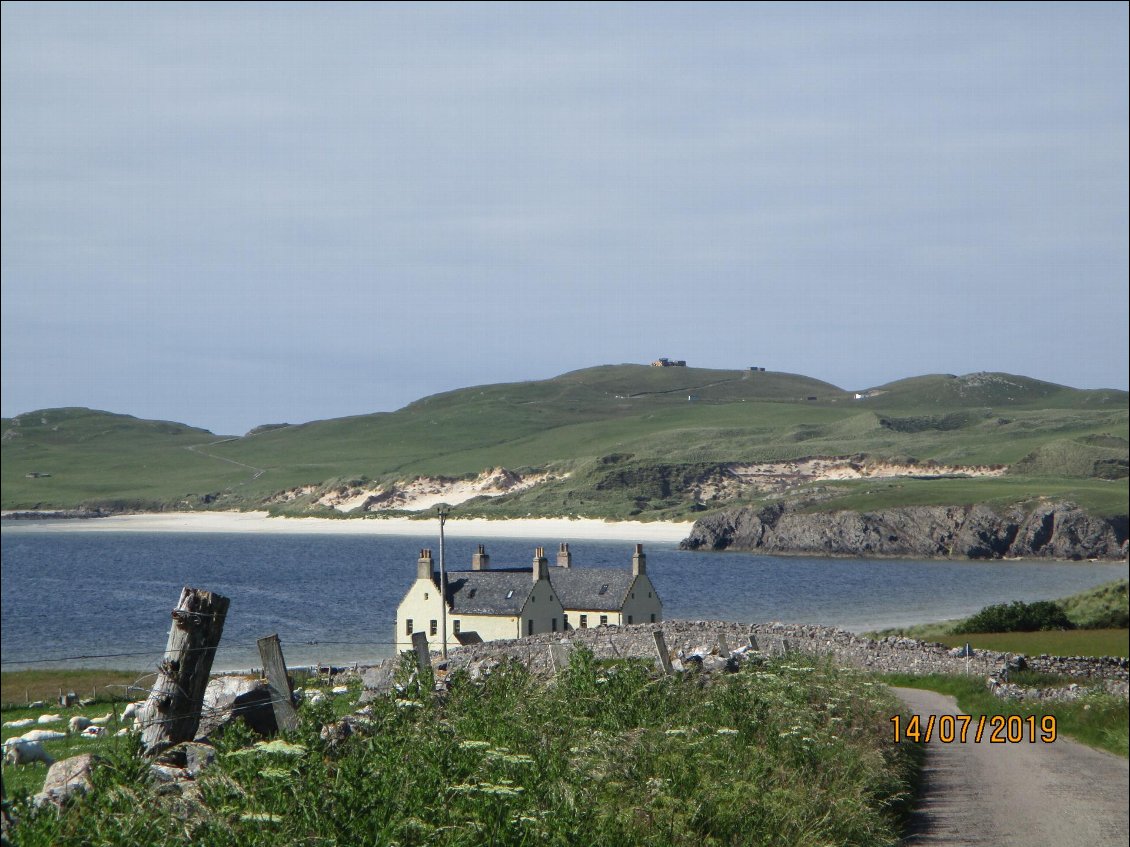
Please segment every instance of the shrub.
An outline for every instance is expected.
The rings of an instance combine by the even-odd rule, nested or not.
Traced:
[[[1001,604],[985,607],[979,612],[956,625],[952,630],[954,634],[1002,632],[1027,632],[1049,630],[1068,630],[1076,628],[1061,605],[1052,601],[1039,601],[1032,603],[1016,601],[1008,604]]]

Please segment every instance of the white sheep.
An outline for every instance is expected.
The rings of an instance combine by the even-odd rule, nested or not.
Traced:
[[[71,717],[68,723],[69,733],[74,734],[79,733],[92,725],[92,720],[88,717],[80,715],[76,715]]]
[[[37,723],[41,725],[58,722],[62,720],[64,716],[57,714],[46,714],[39,716]]]
[[[121,718],[121,722],[124,723],[130,720],[135,719],[139,711],[146,701],[142,700],[140,701],[132,702],[124,708]]]
[[[67,737],[66,733],[53,730],[40,730],[36,729],[28,732],[17,738],[11,738],[6,741],[5,745],[14,741],[23,741],[40,742],[61,739]]]
[[[115,737],[123,737],[129,735],[131,731],[131,729],[127,727],[122,727],[115,733]]]
[[[25,719],[9,721],[3,723],[3,728],[21,728],[30,726],[36,723],[36,719],[32,718],[27,718]]]
[[[347,686],[342,685],[340,686],[336,686],[331,689],[331,694],[336,695],[340,695],[348,693],[349,689]]]
[[[91,723],[97,726],[105,726],[110,722],[113,717],[113,712],[109,712],[104,715],[92,718]]]
[[[9,739],[5,744],[4,762],[8,764],[15,765],[29,764],[41,760],[47,767],[55,763],[54,757],[47,753],[40,742],[20,739]]]
[[[306,702],[312,705],[316,705],[326,700],[326,696],[323,692],[316,690],[308,692],[305,696]]]
[[[91,725],[82,730],[81,735],[87,738],[98,738],[103,736],[107,733],[105,727],[95,725]]]

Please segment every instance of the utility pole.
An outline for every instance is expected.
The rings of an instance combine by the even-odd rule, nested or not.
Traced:
[[[447,587],[445,560],[445,542],[444,527],[450,508],[445,504],[440,504],[437,508],[440,525],[440,592],[441,614],[442,654],[444,661],[448,656],[448,638],[446,605]]]

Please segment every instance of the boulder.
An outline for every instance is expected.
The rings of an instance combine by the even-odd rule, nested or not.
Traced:
[[[211,745],[199,742],[182,742],[162,752],[155,760],[156,764],[184,770],[188,778],[196,779],[203,770],[214,763],[216,759],[216,750]]]
[[[205,693],[200,721],[195,740],[204,741],[233,720],[242,719],[254,732],[265,736],[277,733],[278,727],[271,702],[272,696],[266,680],[250,676],[220,676],[210,680]]]
[[[86,793],[93,788],[91,776],[96,759],[92,754],[84,754],[56,762],[49,769],[42,789],[34,798],[35,805],[43,805],[49,802],[61,806],[72,796]]]

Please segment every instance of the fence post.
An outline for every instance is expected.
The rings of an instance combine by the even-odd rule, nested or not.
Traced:
[[[426,634],[422,631],[417,631],[412,634],[412,642],[415,653],[418,670],[422,675],[425,669],[431,670],[430,652]]]
[[[142,746],[145,752],[152,755],[183,741],[192,741],[199,724],[204,696],[216,650],[222,633],[230,598],[207,591],[185,587],[174,610],[164,658],[158,668],[157,678],[138,716]]]
[[[730,658],[730,651],[724,633],[718,633],[718,644],[719,656],[724,659]]]
[[[257,640],[257,645],[263,665],[263,671],[267,681],[276,723],[280,731],[297,729],[298,718],[292,702],[292,691],[289,681],[279,638],[277,633]]]
[[[560,672],[568,666],[569,662],[569,651],[564,644],[559,643],[550,644],[550,653],[552,669],[555,674]]]
[[[673,670],[663,632],[660,630],[655,630],[653,634],[656,650],[660,664],[664,673],[669,674],[673,673]]]

